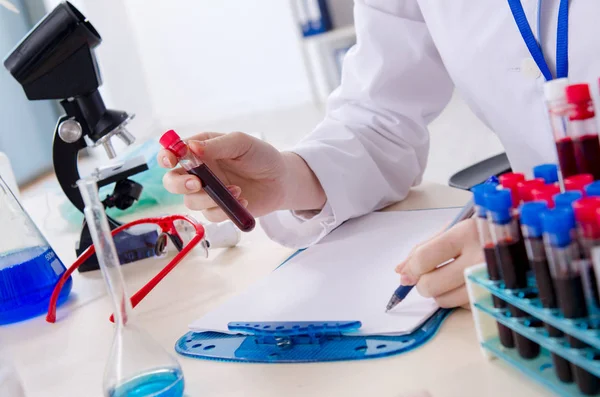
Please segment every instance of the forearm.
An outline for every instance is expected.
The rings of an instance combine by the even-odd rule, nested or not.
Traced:
[[[286,170],[283,183],[284,193],[284,199],[280,209],[285,210],[318,210],[322,209],[327,199],[324,190],[315,174],[302,157],[295,153],[291,152],[284,152],[283,154]]]

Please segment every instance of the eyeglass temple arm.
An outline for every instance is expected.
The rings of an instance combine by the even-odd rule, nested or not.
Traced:
[[[74,271],[82,265],[89,257],[95,253],[95,248],[92,243],[77,259],[63,274],[55,286],[49,302],[48,313],[47,311],[46,321],[53,324],[56,320],[56,312],[57,302],[63,287]],[[143,223],[148,223],[149,219],[141,219],[118,227],[111,231],[113,237],[118,233],[130,227]]]
[[[168,265],[137,292],[131,298],[132,307],[135,307],[175,266],[201,241],[204,236],[204,228],[193,220],[183,216],[175,215],[164,218],[148,218],[140,219],[118,227],[111,232],[112,236],[126,229],[139,224],[150,223],[161,223],[167,220],[174,220],[179,219],[186,220],[195,226],[197,234],[173,259]],[[63,286],[75,270],[91,256],[95,251],[94,245],[90,245],[65,272],[58,281],[54,289],[50,301],[46,321],[53,324],[56,320],[56,311],[58,298]],[[114,322],[114,315],[110,315],[111,322]]]

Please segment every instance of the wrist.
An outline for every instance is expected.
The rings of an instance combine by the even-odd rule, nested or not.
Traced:
[[[312,170],[303,158],[297,154],[292,152],[282,152],[285,168],[283,185],[284,191],[284,199],[280,210],[321,210],[325,204],[327,198],[320,182]]]

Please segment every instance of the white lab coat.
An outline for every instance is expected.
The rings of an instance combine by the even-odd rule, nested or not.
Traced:
[[[506,0],[355,0],[355,20],[357,43],[346,56],[343,67],[342,85],[328,99],[326,119],[294,149],[310,166],[320,181],[327,196],[327,203],[320,213],[296,213],[282,211],[263,217],[260,223],[271,238],[287,246],[299,248],[314,244],[345,220],[368,213],[405,198],[411,186],[419,184],[427,163],[429,140],[427,125],[445,108],[455,87],[476,115],[498,136],[505,148],[514,170],[529,173],[534,164],[557,161],[543,99],[544,78],[533,61],[515,23]],[[569,23],[569,77],[571,82],[590,82],[593,92],[597,94],[600,74],[600,0],[579,0],[571,2]],[[544,55],[554,75],[556,62],[556,31],[559,0],[547,1],[543,1],[541,39]],[[533,31],[537,30],[537,0],[521,0]]]

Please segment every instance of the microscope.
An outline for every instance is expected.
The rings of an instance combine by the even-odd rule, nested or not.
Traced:
[[[41,20],[25,37],[5,60],[3,64],[22,87],[29,100],[59,100],[65,114],[60,117],[54,131],[53,150],[53,165],[59,183],[66,196],[75,207],[83,213],[84,205],[76,183],[80,178],[78,167],[79,152],[85,149],[102,146],[111,160],[117,156],[112,139],[119,139],[127,145],[131,145],[135,139],[125,128],[133,116],[124,111],[107,109],[98,90],[102,82],[94,50],[101,42],[101,37],[89,21],[70,2],[63,2]],[[143,186],[127,178],[149,169],[146,160],[142,157],[123,162],[114,163],[95,169],[99,187],[115,183],[114,191],[104,201],[105,207],[115,207],[123,210],[129,208],[141,195]],[[123,263],[144,259],[138,255],[123,255],[122,251],[137,245],[147,246],[147,238],[136,234],[120,246],[116,245]],[[79,256],[92,242],[85,221],[76,251]],[[99,268],[95,255],[79,268],[81,272]],[[116,220],[108,218],[112,230],[120,225]]]

